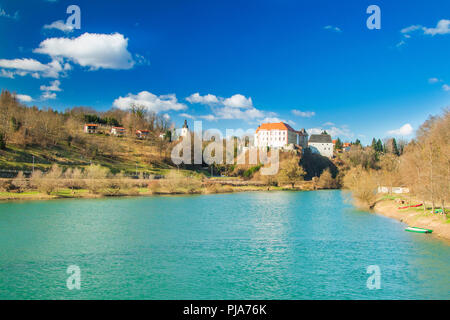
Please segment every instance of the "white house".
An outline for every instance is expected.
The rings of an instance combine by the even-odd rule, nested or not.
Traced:
[[[98,129],[98,124],[85,124],[84,127],[84,132],[86,133],[93,134],[91,133],[96,133],[97,127]]]
[[[111,132],[112,135],[119,136],[123,136],[125,132],[125,128],[121,127],[112,127]]]
[[[334,157],[333,156],[333,152],[334,148],[331,137],[330,135],[324,132],[321,133],[323,134],[312,134],[310,137],[308,145],[311,151],[311,152],[320,154],[321,155],[330,158]]]
[[[297,131],[287,124],[283,122],[278,123],[264,123],[260,125],[257,129],[255,134],[254,143],[256,147],[265,147],[282,148],[287,146],[296,144],[300,145],[306,149],[307,143],[307,137],[308,135],[304,129]]]

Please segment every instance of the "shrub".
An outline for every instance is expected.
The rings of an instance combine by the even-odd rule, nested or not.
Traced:
[[[0,191],[5,192],[6,192],[10,191],[13,187],[11,179],[0,179]]]
[[[17,188],[19,192],[22,192],[27,189],[29,185],[27,180],[24,175],[22,171],[20,171],[16,177],[11,182],[13,186]]]
[[[243,177],[246,178],[251,178],[254,174],[255,173],[261,168],[261,164],[254,166],[248,169],[243,172]]]
[[[45,174],[41,174],[40,178],[36,176],[36,178],[34,184],[36,185],[37,183],[37,189],[41,192],[48,194],[50,194],[54,191],[55,191],[60,187],[62,186],[62,180],[61,182],[62,174],[62,170],[59,166],[55,165],[53,165],[51,169]],[[34,171],[37,172],[39,171]]]
[[[373,172],[364,170],[360,165],[348,171],[344,178],[344,186],[351,190],[353,196],[356,201],[356,204],[364,208],[373,208],[376,203],[376,198],[377,184]]]
[[[318,184],[319,188],[326,189],[333,189],[337,187],[335,179],[333,179],[331,172],[329,168],[328,168],[323,171],[318,180]]]
[[[106,168],[102,167],[99,165],[90,165],[85,171],[85,181],[87,189],[91,192],[95,194],[102,193],[102,190],[108,186],[108,181],[106,180],[110,171]]]

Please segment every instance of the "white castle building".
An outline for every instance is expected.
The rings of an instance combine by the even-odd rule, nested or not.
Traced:
[[[334,146],[332,142],[331,136],[325,132],[320,133],[322,134],[312,134],[309,140],[309,141],[308,145],[312,153],[317,153],[321,155],[332,159],[333,155]]]
[[[304,129],[297,131],[287,124],[283,122],[277,123],[264,123],[260,125],[257,129],[255,134],[254,143],[256,147],[264,147],[283,148],[297,144],[301,146],[302,148],[306,148],[308,143],[308,135]]]

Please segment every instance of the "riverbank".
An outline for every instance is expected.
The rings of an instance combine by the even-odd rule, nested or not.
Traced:
[[[401,205],[395,202],[394,198],[385,197],[377,202],[374,208],[374,211],[379,214],[398,220],[405,223],[409,226],[419,227],[433,230],[432,236],[433,235],[450,241],[450,219],[440,214],[431,214],[431,208],[427,207],[425,211],[422,207],[402,209],[398,209]]]
[[[296,188],[292,189],[279,187],[255,186],[245,185],[247,186],[229,186],[216,188],[212,189],[208,188],[204,188],[196,192],[190,192],[192,193],[178,191],[172,192],[150,192],[147,188],[143,188],[132,190],[123,190],[119,193],[113,194],[98,194],[92,193],[85,189],[75,190],[65,189],[59,190],[50,194],[42,193],[38,191],[31,191],[19,193],[17,192],[0,192],[0,201],[22,201],[45,200],[70,199],[88,199],[114,197],[141,196],[146,197],[162,195],[176,195],[189,194],[193,195],[198,194],[211,194],[230,193],[247,192],[270,191],[306,191],[306,189]]]
[[[63,185],[74,184],[73,181],[61,181],[58,183],[59,187],[55,187],[47,193],[41,190],[31,189],[20,190],[18,189],[6,191],[0,189],[0,201],[33,200],[41,200],[64,199],[64,198],[75,199],[80,198],[85,199],[92,198],[115,197],[138,196],[198,194],[211,194],[240,192],[263,191],[305,191],[316,190],[317,188],[312,181],[303,181],[296,184],[294,188],[286,185],[280,186],[269,186],[260,181],[256,181],[222,178],[205,179],[203,180],[185,177],[183,178],[178,177],[174,179],[161,179],[157,180],[135,179],[113,179],[81,180],[77,182],[78,188],[70,188]],[[27,179],[26,186],[31,185]],[[87,185],[91,187],[86,188]]]

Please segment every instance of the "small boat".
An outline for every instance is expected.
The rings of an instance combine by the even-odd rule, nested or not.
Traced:
[[[418,204],[416,205],[407,206],[399,207],[397,208],[399,209],[414,208],[422,206],[424,204]]]
[[[434,231],[430,229],[429,229],[414,227],[407,227],[405,230],[405,231],[419,233],[431,233]]]

